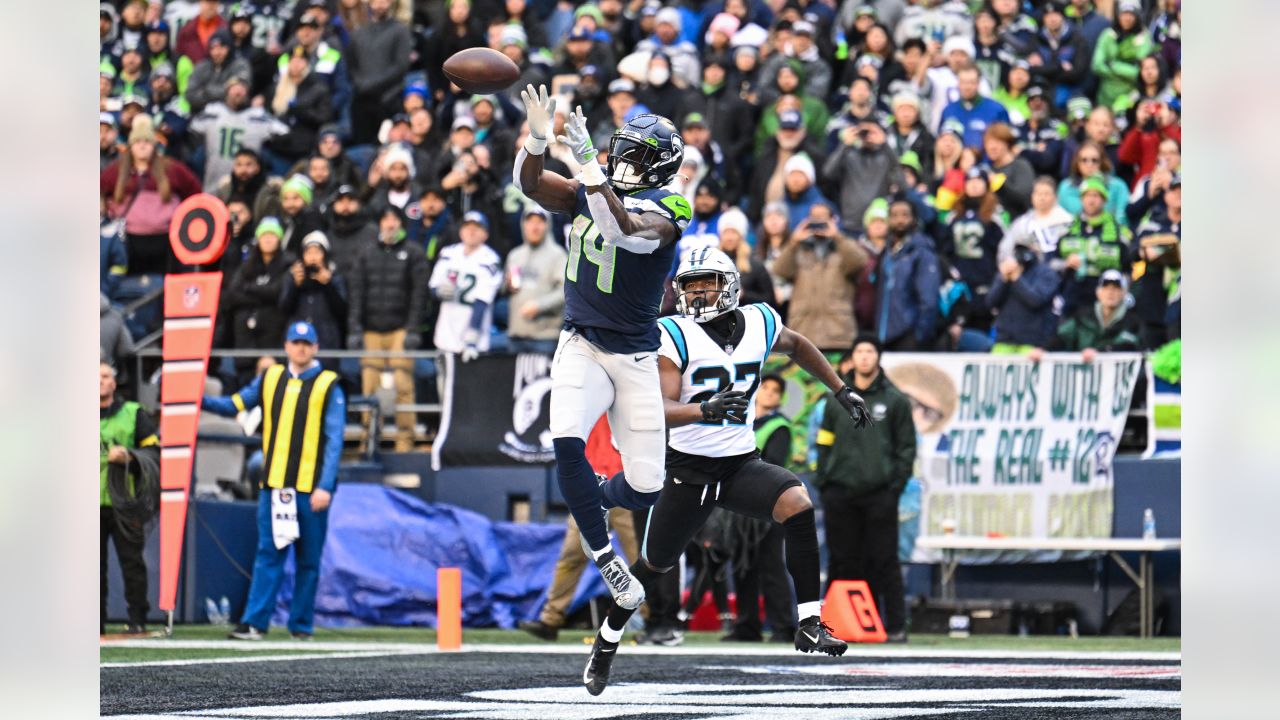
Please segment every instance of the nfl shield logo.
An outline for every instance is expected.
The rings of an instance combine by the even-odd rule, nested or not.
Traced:
[[[196,307],[200,300],[200,291],[198,286],[194,285],[189,285],[184,289],[183,296],[183,303],[186,308],[191,309]]]

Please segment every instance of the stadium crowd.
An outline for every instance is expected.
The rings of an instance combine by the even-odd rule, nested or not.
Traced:
[[[767,301],[824,350],[848,350],[859,332],[873,332],[887,350],[1006,352],[1156,350],[1180,337],[1180,0],[489,0],[255,0],[118,0],[100,5],[101,307],[114,356],[130,352],[118,310],[158,286],[160,274],[179,267],[168,246],[168,224],[179,201],[203,190],[225,200],[233,218],[216,346],[278,352],[290,322],[311,321],[324,348],[407,350],[436,347],[470,357],[487,349],[546,349],[559,331],[565,219],[528,205],[510,178],[514,156],[525,137],[519,89],[544,82],[557,98],[557,130],[571,107],[583,108],[603,155],[612,132],[637,113],[656,112],[675,121],[687,145],[678,189],[695,209],[680,248],[717,245],[737,260],[746,302]],[[520,81],[498,95],[466,95],[446,80],[441,63],[458,50],[482,45],[501,51],[520,67]],[[578,171],[567,147],[552,142],[548,167],[568,176]],[[135,336],[158,328],[158,313],[133,312],[125,323]],[[402,400],[412,398],[411,363],[390,361]],[[364,388],[378,383],[382,360],[368,360]],[[255,361],[238,366],[241,384],[254,375]],[[470,322],[477,301],[489,306],[482,319]]]

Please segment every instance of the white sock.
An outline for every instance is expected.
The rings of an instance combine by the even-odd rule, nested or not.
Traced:
[[[821,615],[821,601],[812,601],[797,604],[797,616],[800,622],[810,617]]]
[[[602,625],[600,631],[601,638],[610,643],[619,643],[624,633],[625,628],[616,630],[610,627],[607,619]]]
[[[612,550],[612,546],[607,544],[604,548],[597,550],[593,549],[592,554],[593,560],[599,560],[603,556],[608,553]]]
[[[683,608],[677,612],[677,619],[682,622],[687,621],[690,616]]]

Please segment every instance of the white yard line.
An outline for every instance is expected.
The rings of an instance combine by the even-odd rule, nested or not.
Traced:
[[[100,667],[116,667],[213,664],[231,662],[256,662],[303,659],[318,656],[335,658],[440,653],[436,645],[424,643],[364,642],[337,641],[331,642],[196,640],[131,640],[102,641],[101,648],[124,648],[222,650],[234,653],[245,653],[245,657],[102,663]],[[845,657],[901,659],[935,659],[1044,660],[1181,662],[1181,652],[1016,650],[981,650],[893,647],[878,645],[851,645]],[[790,647],[744,647],[737,645],[694,645],[675,647],[647,646],[623,646],[622,653],[639,655],[734,657],[793,657],[798,654]],[[567,655],[585,655],[588,647],[583,644],[518,645],[477,643],[464,644],[460,653],[479,653]],[[265,650],[289,650],[289,655],[252,657]]]

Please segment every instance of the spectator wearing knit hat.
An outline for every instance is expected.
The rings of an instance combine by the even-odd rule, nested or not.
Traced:
[[[1085,178],[1080,187],[1082,210],[1058,244],[1058,253],[1065,260],[1063,292],[1065,313],[1072,313],[1080,305],[1092,301],[1099,276],[1107,270],[1116,269],[1127,275],[1130,269],[1131,259],[1129,247],[1131,236],[1129,229],[1118,221],[1106,208],[1109,191],[1101,176]]]
[[[1136,0],[1118,0],[1113,26],[1100,35],[1092,59],[1092,72],[1100,80],[1095,102],[1098,106],[1116,109],[1116,102],[1126,97],[1132,89],[1139,72],[1139,62],[1156,50],[1151,37],[1145,30],[1141,17],[1141,4]]]
[[[761,102],[767,105],[777,98],[770,94],[780,69],[789,64],[798,64],[803,75],[804,81],[803,91],[806,96],[825,100],[832,85],[832,72],[830,64],[821,57],[815,39],[816,30],[813,24],[806,20],[800,20],[791,26],[791,40],[784,45],[781,52],[776,53],[762,66],[760,83],[763,88]]]
[[[682,39],[684,21],[680,11],[673,7],[664,7],[656,14],[653,34],[636,45],[636,52],[663,53],[670,60],[672,78],[678,78],[684,87],[694,87],[700,82],[701,70],[697,47],[693,43]]]
[[[348,294],[345,280],[329,256],[330,240],[323,232],[313,231],[302,239],[300,257],[289,267],[289,278],[283,283],[279,304],[287,319],[287,326],[300,321],[310,323],[316,330],[321,348],[342,349],[344,340],[344,329],[348,312]],[[336,371],[338,366],[337,359],[321,360],[323,365]]]
[[[372,215],[363,205],[359,191],[353,185],[345,184],[339,186],[333,200],[325,212],[325,235],[329,242],[328,254],[336,264],[338,272],[345,277],[349,277],[359,255],[378,240],[378,230]]]
[[[199,181],[187,166],[177,160],[163,155],[158,151],[156,134],[150,117],[140,114],[134,120],[128,136],[128,145],[115,163],[107,166],[100,176],[100,196],[106,204],[109,217],[124,220],[128,239],[130,260],[128,274],[132,276],[162,273],[179,268],[170,246],[168,232],[173,213],[181,201],[201,191]]]
[[[855,283],[868,258],[861,246],[841,233],[830,205],[818,203],[813,205],[794,230],[787,246],[774,263],[773,272],[793,285],[787,320],[788,326],[809,339],[820,349],[835,351],[849,347],[858,330],[854,312]]]
[[[900,159],[908,152],[914,153],[919,164],[919,158],[932,158],[934,153],[934,136],[924,124],[921,114],[919,97],[914,92],[904,91],[894,95],[891,102],[892,121],[887,130],[887,143]]]
[[[840,143],[823,163],[822,174],[825,180],[839,187],[838,205],[842,223],[841,229],[850,234],[861,234],[863,215],[873,199],[888,195],[892,189],[902,185],[898,156],[887,143],[885,130],[876,122],[868,120],[842,130],[839,137]]]
[[[293,256],[282,247],[284,229],[276,217],[266,217],[260,221],[255,232],[255,241],[247,257],[238,269],[227,288],[225,306],[232,319],[233,347],[237,349],[260,349],[273,351],[284,341],[285,315],[278,304]],[[252,358],[236,358],[237,377],[247,383],[254,375],[256,361]]]
[[[414,183],[418,172],[412,156],[401,144],[391,144],[376,162],[380,169],[381,179],[373,186],[368,202],[369,207],[374,214],[379,214],[387,206],[394,206],[404,211],[417,197]]]
[[[284,72],[279,75],[265,96],[266,108],[289,127],[288,133],[271,141],[268,146],[273,153],[280,156],[282,162],[272,169],[282,172],[291,164],[309,153],[315,145],[320,128],[334,118],[329,85],[322,77],[311,69],[305,55],[296,49],[294,53],[286,62]]]
[[[740,304],[765,303],[778,309],[774,285],[765,266],[752,250],[748,242],[748,222],[744,213],[736,208],[730,208],[721,215],[718,223],[719,239],[719,249],[724,252],[733,260],[739,271],[741,293]]]
[[[281,242],[283,248],[292,252],[297,252],[297,245],[303,237],[314,231],[323,229],[323,221],[318,211],[313,207],[314,187],[310,178],[302,174],[294,174],[282,184],[280,194],[279,220],[283,227]]]
[[[216,32],[210,37],[208,48],[209,56],[195,66],[188,80],[185,95],[193,113],[201,113],[209,104],[223,100],[228,84],[233,78],[243,80],[248,91],[251,87],[252,77],[250,64],[245,58],[234,56],[231,52],[232,37],[228,30],[223,29]]]
[[[782,168],[784,191],[781,199],[788,209],[789,222],[792,230],[807,218],[813,205],[828,203],[818,188],[815,168],[810,156],[803,154],[790,156]]]

